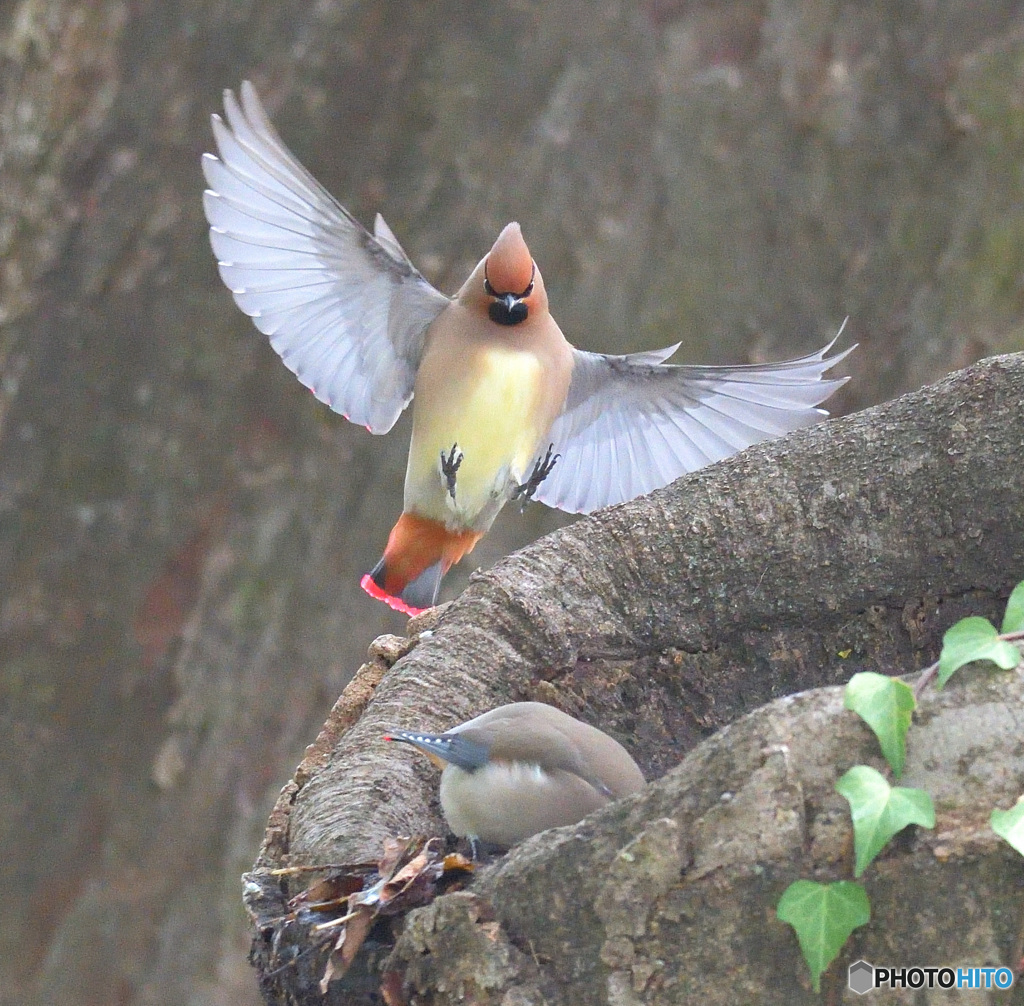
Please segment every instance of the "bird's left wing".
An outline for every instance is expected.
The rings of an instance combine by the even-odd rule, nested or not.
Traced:
[[[848,379],[823,379],[823,375],[855,348],[826,358],[837,338],[818,352],[788,362],[737,366],[676,366],[663,363],[677,348],[614,357],[574,350],[574,367],[566,404],[547,437],[560,457],[533,497],[564,511],[585,513],[630,499],[666,485],[683,474],[729,456],[751,445],[817,422],[828,413],[816,407]]]
[[[410,400],[427,327],[450,301],[419,274],[380,215],[371,236],[290,153],[275,131],[250,82],[241,86],[241,104],[230,90],[225,92],[226,125],[216,114],[211,118],[220,157],[205,153],[202,164],[209,187],[203,197],[219,271],[242,311],[249,315],[297,377],[331,408],[376,433],[388,432]]]

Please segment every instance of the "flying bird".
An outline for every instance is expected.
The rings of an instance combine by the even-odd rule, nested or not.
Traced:
[[[836,339],[816,353],[783,363],[731,366],[678,366],[665,363],[677,346],[624,356],[579,351],[567,341],[550,313],[544,281],[516,222],[508,224],[453,298],[435,289],[415,267],[379,213],[372,234],[320,185],[283,144],[249,82],[242,83],[239,101],[229,89],[224,96],[226,122],[214,113],[212,123],[218,154],[204,153],[204,205],[221,277],[241,307],[301,382],[330,408],[378,435],[388,432],[411,400],[415,403],[402,509],[380,561],[361,581],[365,590],[398,610],[415,613],[436,603],[443,575],[476,545],[507,501],[535,499],[564,511],[585,513],[641,495],[757,442],[815,423],[828,413],[817,407],[847,379],[823,378],[849,351],[826,357]]]
[[[549,828],[573,824],[607,803],[637,791],[645,785],[643,774],[625,748],[604,732],[549,705],[535,702],[521,702],[500,706],[439,735],[395,730],[384,739],[411,743],[441,769],[440,802],[446,820],[454,835],[508,847]]]

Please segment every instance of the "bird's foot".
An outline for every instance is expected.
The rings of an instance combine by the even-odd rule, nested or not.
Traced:
[[[522,498],[521,511],[525,506],[526,502],[531,499],[539,487],[550,474],[561,454],[553,454],[553,444],[549,444],[544,457],[536,460],[532,473],[527,481],[515,487],[512,492],[511,500]]]
[[[464,456],[455,442],[447,456],[443,450],[440,455],[441,473],[445,480],[447,490],[452,499],[455,500],[456,478],[458,470],[463,460]]]
[[[464,848],[468,845],[469,857],[473,863],[479,866],[487,865],[504,855],[507,850],[505,846],[483,841],[475,837],[467,836],[456,841],[456,848],[460,847]]]

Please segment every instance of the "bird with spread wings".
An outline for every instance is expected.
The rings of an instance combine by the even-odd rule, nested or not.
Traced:
[[[550,314],[544,282],[516,223],[508,224],[453,298],[438,291],[417,270],[379,213],[371,234],[301,165],[278,137],[251,83],[243,82],[239,98],[225,91],[225,119],[211,117],[218,154],[204,154],[205,209],[220,274],[232,295],[301,382],[332,409],[377,434],[387,433],[410,402],[414,405],[403,509],[379,563],[361,580],[366,590],[399,610],[414,612],[436,603],[443,574],[473,548],[509,500],[532,498],[565,511],[586,513],[661,488],[676,478],[756,443],[817,422],[828,413],[817,407],[847,379],[823,376],[853,349],[827,357],[836,339],[815,353],[782,363],[730,366],[691,366],[666,363],[679,346],[627,355],[594,354],[571,346]]]

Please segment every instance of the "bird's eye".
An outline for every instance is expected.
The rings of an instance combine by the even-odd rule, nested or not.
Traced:
[[[534,287],[536,272],[536,263],[532,261],[531,279],[527,287],[521,296],[523,300],[532,294]]]

